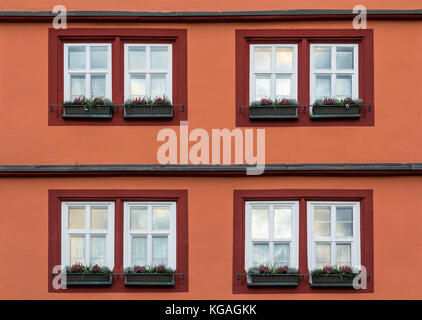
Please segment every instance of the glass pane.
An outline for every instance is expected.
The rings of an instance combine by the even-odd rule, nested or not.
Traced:
[[[269,244],[267,243],[253,243],[252,252],[252,262],[253,266],[264,265],[269,265]]]
[[[339,266],[350,266],[351,268],[351,245],[349,244],[337,244],[336,247],[336,265]]]
[[[336,68],[339,69],[353,69],[353,50],[355,50],[351,47],[342,47],[336,49]]]
[[[163,47],[159,46],[161,47],[151,47],[151,69],[158,69],[162,70],[168,68],[168,49],[167,47]]]
[[[336,96],[338,99],[342,99],[353,96],[352,95],[352,76],[350,75],[338,75],[336,78]]]
[[[148,218],[147,207],[131,207],[130,210],[130,229],[133,230],[147,230],[148,228]]]
[[[316,244],[315,249],[316,268],[322,268],[325,266],[330,266],[331,264],[331,245],[329,244]]]
[[[274,236],[277,238],[291,238],[292,236],[292,208],[290,207],[275,207],[274,210]]]
[[[71,236],[70,239],[70,264],[72,265],[78,263],[86,264],[85,263],[85,240],[83,236]]]
[[[292,70],[293,68],[293,48],[276,48],[276,69],[277,71],[281,71]]]
[[[97,47],[91,47],[91,68],[94,69],[106,69],[108,66],[108,57],[107,52],[108,54],[108,48],[105,46],[99,46]]]
[[[252,210],[252,238],[268,238],[269,236],[269,212],[268,207],[253,207]]]
[[[91,208],[91,229],[107,229],[108,227],[108,210],[107,206],[102,208]]]
[[[71,99],[77,98],[83,96],[85,96],[85,75],[71,75],[70,82],[70,91]]]
[[[158,265],[163,264],[167,266],[168,264],[168,237],[159,236],[154,236],[152,239],[152,265],[154,266]]]
[[[254,68],[255,72],[269,72],[271,69],[271,47],[255,47],[254,50]]]
[[[170,211],[169,207],[153,207],[152,210],[152,229],[155,230],[169,230],[170,228]]]
[[[85,207],[69,207],[68,212],[68,228],[69,230],[76,229],[85,229]]]
[[[351,207],[337,207],[336,210],[336,236],[339,237],[352,237],[353,235],[353,208]]]
[[[317,75],[316,77],[315,90],[316,98],[318,99],[322,99],[326,97],[331,97],[331,76],[329,75]]]
[[[92,236],[91,238],[91,242],[90,253],[91,259],[90,263],[93,265],[97,264],[101,266],[105,266],[106,264],[106,237],[104,236]]]
[[[86,57],[85,52],[86,48],[85,47],[81,47],[71,46],[70,48],[69,46],[68,57],[68,68],[71,69],[85,69],[85,65]]]
[[[158,97],[162,97],[165,95],[166,91],[166,75],[164,74],[152,74],[151,77],[151,97],[153,98]]]
[[[130,71],[141,70],[145,70],[146,68],[146,52],[145,47],[131,46],[130,48],[129,46],[128,57],[128,66]]]
[[[104,75],[92,75],[91,78],[91,96],[94,97],[105,97],[106,91],[106,76]]]
[[[130,86],[131,93],[131,97],[132,99],[146,97],[146,82],[145,75],[131,75]]]
[[[315,236],[330,236],[331,232],[331,217],[331,209],[328,205],[327,207],[315,207],[314,210],[314,230]]]
[[[133,237],[132,240],[132,266],[138,265],[139,266],[145,266],[148,264],[147,259],[147,238],[145,237]]]
[[[270,96],[270,75],[256,75],[255,90],[256,100],[258,100],[258,101],[263,98],[269,98]]]
[[[290,98],[291,94],[291,76],[289,75],[285,76],[277,75],[276,80],[276,96],[278,99],[285,98]]]
[[[290,245],[286,243],[274,243],[274,265],[275,267],[280,266],[289,266],[290,264]]]
[[[314,68],[317,69],[331,69],[331,48],[329,47],[315,47],[314,50]]]

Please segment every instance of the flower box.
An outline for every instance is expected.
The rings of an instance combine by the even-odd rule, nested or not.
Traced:
[[[298,119],[298,105],[274,105],[270,106],[249,106],[249,119],[253,119],[257,120],[262,119]]]
[[[125,285],[129,286],[132,285],[143,285],[174,286],[174,273],[125,273]]]
[[[313,106],[311,116],[312,119],[327,118],[360,118],[361,105],[354,104],[350,105],[321,105]]]
[[[248,274],[248,286],[297,286],[299,281],[299,274]]]
[[[102,273],[66,273],[66,283],[68,286],[77,285],[111,285],[112,283],[112,274]]]
[[[76,105],[70,106],[63,106],[63,110],[62,117],[65,119],[79,119],[83,118],[98,119],[112,119],[113,113],[113,106],[98,106]]]
[[[345,275],[331,274],[328,274],[324,275],[311,275],[311,286],[314,287],[353,287],[353,280],[355,276],[356,275]]]
[[[171,119],[173,116],[173,105],[124,105],[124,113],[123,117],[126,119],[149,118],[166,118]]]

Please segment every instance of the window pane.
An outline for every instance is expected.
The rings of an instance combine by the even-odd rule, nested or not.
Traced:
[[[139,266],[145,266],[148,264],[147,259],[147,238],[145,237],[133,237],[132,240],[132,266],[138,265]]]
[[[315,236],[330,236],[331,232],[331,217],[331,211],[330,213],[331,208],[329,207],[315,207],[314,210],[314,230]]]
[[[253,207],[252,210],[252,238],[268,238],[269,236],[269,212],[268,207]]]
[[[130,48],[129,46],[128,57],[128,66],[130,71],[141,70],[145,70],[146,68],[146,52],[145,47],[131,46]]]
[[[292,236],[292,208],[290,207],[275,207],[274,210],[274,236],[277,238],[291,238]]]
[[[85,263],[85,238],[82,236],[71,236],[70,239],[70,264],[72,265],[78,263],[86,264]]]
[[[290,245],[286,243],[274,243],[274,265],[275,267],[280,266],[289,266],[290,264]]]
[[[168,265],[168,237],[159,236],[154,236],[152,239],[152,265],[155,266],[161,264]]]
[[[270,75],[256,75],[255,90],[256,96],[256,100],[259,100],[263,98],[269,98],[270,96]]]
[[[130,86],[131,93],[131,97],[132,99],[146,97],[146,84],[145,75],[131,75]]]
[[[317,69],[331,69],[331,48],[329,47],[315,47],[314,50],[314,68]]]
[[[353,50],[355,50],[351,47],[342,47],[336,49],[336,68],[339,69],[353,69]]]
[[[152,74],[151,77],[151,97],[153,98],[158,97],[162,97],[165,95],[166,91],[166,75],[164,74]]]
[[[76,229],[85,229],[85,207],[69,207],[68,212],[68,228],[69,230]]]
[[[168,68],[168,49],[167,47],[163,47],[159,46],[161,47],[151,47],[151,69],[158,69],[162,70]]]
[[[106,91],[106,76],[104,75],[92,75],[91,78],[91,96],[94,97],[105,97]]]
[[[106,237],[104,236],[92,236],[91,238],[91,242],[90,253],[91,259],[90,263],[93,265],[97,264],[101,266],[105,266],[106,264]]]
[[[105,46],[100,46],[96,47],[91,47],[91,68],[94,69],[106,69],[108,66],[108,54],[107,56],[108,48]]]
[[[285,76],[277,75],[276,80],[276,96],[278,99],[285,98],[290,98],[291,94],[291,76],[289,75]]]
[[[257,72],[269,72],[271,69],[271,47],[255,47],[254,50],[254,70]]]
[[[71,69],[85,69],[85,65],[86,57],[85,52],[86,48],[84,47],[79,47],[71,46],[70,48],[69,46],[68,57],[68,68]]]
[[[292,70],[293,68],[293,48],[276,48],[276,69],[277,71],[281,71]]]
[[[329,244],[316,244],[315,249],[316,268],[322,268],[325,266],[330,266],[331,264],[331,245]]]
[[[70,92],[71,98],[73,101],[73,99],[78,97],[85,96],[85,75],[71,75],[70,82]]]
[[[155,230],[169,230],[170,228],[170,212],[169,207],[153,207],[152,210],[152,229]]]
[[[252,254],[252,262],[253,266],[264,265],[269,265],[269,244],[267,243],[253,243]]]
[[[130,210],[130,229],[133,230],[147,230],[148,228],[148,218],[147,207],[131,207]]]
[[[109,208],[106,207],[102,208],[91,208],[91,229],[107,229],[108,227],[108,209]]]
[[[337,266],[351,266],[351,245],[349,244],[337,244],[336,247],[336,262]]]
[[[351,207],[337,207],[336,210],[336,236],[339,237],[352,237],[353,235],[353,208]]]
[[[338,75],[336,78],[336,97],[340,99],[342,99],[353,96],[352,95],[352,76],[350,75]]]
[[[329,75],[317,75],[316,77],[315,90],[316,97],[317,99],[321,99],[325,97],[331,97],[331,76]]]

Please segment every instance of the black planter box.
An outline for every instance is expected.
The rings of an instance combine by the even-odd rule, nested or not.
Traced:
[[[63,110],[62,117],[65,119],[79,119],[83,118],[98,119],[102,119],[107,120],[112,118],[113,114],[113,106],[63,106]]]
[[[299,275],[295,274],[248,274],[248,286],[297,286],[299,279]]]
[[[104,286],[113,284],[112,283],[112,275],[110,274],[98,273],[67,273],[66,276],[66,283],[68,286],[77,285],[104,285]]]
[[[138,285],[147,285],[170,286],[174,286],[174,274],[170,273],[125,273],[125,285],[129,286],[134,285],[134,286]]]
[[[314,287],[353,287],[353,280],[355,276],[356,275],[348,276],[336,275],[332,275],[328,274],[330,275],[325,275],[311,276],[311,286]]]
[[[319,105],[312,107],[312,112],[311,117],[312,119],[329,118],[360,118],[360,112],[361,106],[359,105],[340,106],[330,105]]]
[[[298,119],[298,105],[278,105],[276,106],[249,106],[249,119],[259,120],[266,119]]]
[[[124,106],[124,113],[123,117],[126,119],[147,118],[164,118],[171,119],[173,116],[173,105],[158,105],[154,106],[142,105],[134,105],[132,106]]]

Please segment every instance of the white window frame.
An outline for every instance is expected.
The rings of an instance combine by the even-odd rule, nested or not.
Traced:
[[[124,252],[123,256],[124,262],[124,268],[133,267],[132,260],[132,236],[147,236],[147,265],[152,265],[152,236],[157,235],[168,235],[168,268],[176,269],[177,242],[176,227],[176,202],[124,202]],[[130,206],[146,206],[148,211],[148,230],[130,230]],[[162,207],[165,206],[169,206],[170,210],[170,226],[169,230],[152,230],[152,206]]]
[[[358,44],[321,44],[315,43],[310,45],[310,103],[312,104],[316,101],[315,91],[316,75],[331,75],[331,94],[329,98],[336,97],[336,77],[339,75],[352,75],[352,99],[359,99],[359,67]],[[346,47],[353,48],[353,70],[349,69],[336,69],[336,49],[339,47]],[[325,47],[331,49],[331,69],[314,69],[314,47]]]
[[[91,93],[91,75],[106,75],[106,87],[105,98],[112,100],[112,55],[111,51],[112,47],[110,43],[65,43],[64,46],[64,101],[68,101],[71,100],[70,93],[70,88],[71,84],[70,79],[71,75],[85,75],[85,97],[92,98]],[[85,69],[68,69],[68,56],[70,47],[81,47],[81,46],[85,47],[86,52],[85,57]],[[91,47],[99,47],[103,46],[107,47],[108,60],[106,69],[91,69]]]
[[[336,266],[336,244],[351,244],[351,267],[356,268],[360,268],[361,261],[360,230],[360,203],[356,202],[338,201],[334,202],[330,201],[307,201],[307,224],[308,254],[308,267],[310,272],[316,268],[315,255],[315,247],[316,243],[327,244],[331,244],[331,265]],[[341,207],[348,206],[353,208],[353,237],[342,237],[340,238],[336,237],[336,208],[337,206]],[[314,208],[317,206],[331,206],[330,236],[318,237],[314,236]]]
[[[254,242],[269,242],[269,250],[270,264],[273,265],[273,258],[274,260],[273,251],[274,243],[290,243],[290,268],[299,268],[299,201],[247,201],[245,204],[245,269],[247,270],[253,266],[252,259],[252,246]],[[292,206],[292,238],[274,238],[274,206]],[[252,239],[252,206],[269,206],[269,238],[265,239]]]
[[[250,47],[250,96],[250,103],[256,101],[256,94],[255,85],[256,75],[271,75],[270,86],[270,96],[268,97],[274,101],[276,98],[276,75],[291,75],[291,86],[290,99],[294,99],[297,100],[298,82],[298,44],[251,44]],[[254,63],[254,49],[258,47],[271,47],[271,67],[269,72],[263,72],[259,71],[255,72]],[[286,71],[276,71],[276,48],[293,48],[293,69]]]
[[[61,231],[61,264],[65,266],[70,266],[70,236],[85,236],[85,265],[89,265],[90,257],[90,242],[91,236],[106,236],[106,264],[105,266],[113,270],[114,264],[114,235],[115,213],[115,202],[62,202],[61,211],[62,230]],[[108,216],[107,229],[91,230],[90,227],[90,221],[91,207],[108,207]],[[68,230],[68,217],[69,207],[81,207],[85,207],[85,229],[72,230]]]
[[[130,74],[145,74],[146,84],[146,90],[147,94],[146,97],[151,98],[156,98],[151,96],[151,74],[166,74],[166,91],[165,95],[168,100],[172,102],[172,56],[173,56],[171,44],[160,44],[156,43],[151,44],[145,43],[125,43],[124,46],[124,101],[131,99],[130,82]],[[151,70],[150,66],[151,56],[150,54],[152,45],[154,47],[168,47],[168,65],[167,69],[158,70]],[[145,70],[140,69],[135,71],[129,71],[129,47],[146,47],[146,61]]]

